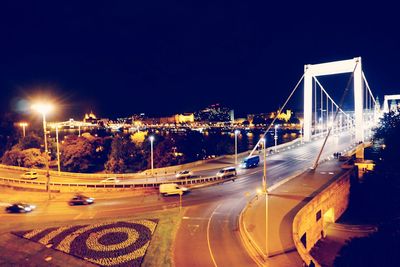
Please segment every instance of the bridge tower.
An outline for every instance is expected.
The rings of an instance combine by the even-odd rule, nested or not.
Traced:
[[[313,78],[318,76],[331,75],[345,73],[354,73],[353,79],[354,87],[354,103],[355,125],[355,135],[356,141],[364,141],[363,109],[363,85],[364,87],[363,78],[361,57],[357,57],[349,60],[337,61],[319,64],[309,64],[304,66],[304,133],[304,141],[311,141],[312,131],[313,84]]]

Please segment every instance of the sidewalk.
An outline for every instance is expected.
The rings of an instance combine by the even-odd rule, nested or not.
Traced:
[[[246,245],[252,257],[261,265],[270,266],[302,266],[302,261],[296,250],[292,237],[292,226],[293,218],[303,206],[341,174],[346,171],[340,168],[341,162],[335,161],[329,161],[319,166],[315,172],[306,172],[287,182],[276,188],[269,191],[268,204],[268,235],[266,243],[265,219],[265,196],[260,196],[251,203],[243,214],[242,221],[242,228],[252,242],[253,246]],[[266,264],[262,259],[266,249],[266,244],[269,257]]]

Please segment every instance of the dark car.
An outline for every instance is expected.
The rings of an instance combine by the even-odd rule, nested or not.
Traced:
[[[71,205],[86,205],[94,203],[94,198],[89,197],[82,195],[76,195],[68,202],[70,206]]]
[[[13,213],[25,213],[30,212],[36,208],[36,206],[30,204],[22,203],[15,203],[6,207],[6,212]]]

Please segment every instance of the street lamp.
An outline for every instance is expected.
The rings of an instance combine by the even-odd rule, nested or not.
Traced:
[[[265,258],[268,258],[268,196],[267,185],[266,166],[266,139],[264,136],[261,140],[264,150],[264,155],[263,160],[264,158],[263,167],[263,192],[265,195]]]
[[[46,114],[53,110],[53,106],[49,104],[42,103],[38,103],[33,105],[32,104],[32,109],[36,111],[41,114],[42,114],[43,122],[44,141],[46,160],[46,175],[47,179],[46,188],[49,193],[49,199],[51,199],[51,192],[49,187],[50,183],[49,163],[49,159],[47,142],[46,123]]]
[[[150,136],[149,138],[151,146],[151,173],[153,177],[154,174],[154,169],[153,154],[153,148],[154,136]]]
[[[60,176],[60,159],[59,144],[58,129],[58,124],[55,124],[55,126],[52,126],[55,128],[56,134],[56,142],[57,158],[58,173]]]
[[[261,137],[260,143],[262,143],[263,147],[263,179],[262,183],[263,187],[262,187],[264,192],[268,191],[267,190],[266,175],[266,139],[264,136],[262,139]]]
[[[235,136],[235,165],[236,165],[238,164],[237,151],[238,153],[237,148],[237,137],[239,133],[240,135],[240,131],[239,130],[235,130],[234,132]]]
[[[28,125],[28,123],[24,122],[22,122],[18,124],[20,125],[18,126],[22,127],[23,131],[23,137],[27,136],[26,135],[26,133],[25,129]]]
[[[277,150],[277,142],[278,138],[277,134],[277,130],[279,127],[279,125],[275,125],[274,130],[275,128],[274,137],[275,144],[274,148],[275,154]]]

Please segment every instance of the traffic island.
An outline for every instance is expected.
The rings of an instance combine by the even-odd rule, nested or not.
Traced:
[[[150,242],[157,224],[157,220],[135,220],[131,221],[121,221],[88,225],[82,225],[55,227],[13,232],[13,234],[31,241],[40,243],[48,248],[52,248],[101,266],[140,266]]]
[[[138,216],[122,218],[113,221],[101,219],[91,220],[80,220],[72,223],[68,222],[27,223],[23,225],[16,225],[13,229],[22,229],[0,233],[0,266],[74,266],[78,267],[97,266],[173,266],[172,250],[174,238],[180,223],[181,217],[184,211],[175,208],[164,211],[142,213]]]

